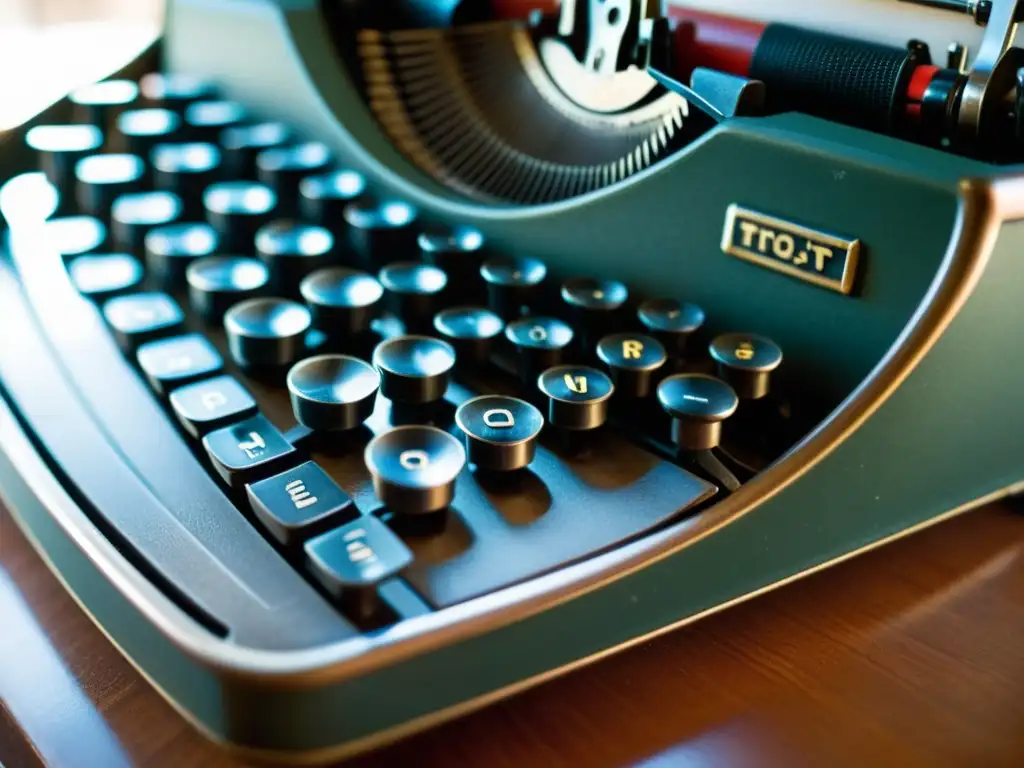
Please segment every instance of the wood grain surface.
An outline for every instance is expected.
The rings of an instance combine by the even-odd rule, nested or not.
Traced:
[[[1024,766],[1024,517],[1000,504],[946,523],[776,591],[469,716],[349,763],[358,766],[612,766],[635,765],[743,768],[747,766]],[[74,686],[56,686],[86,709],[74,742],[84,748],[93,736],[114,741],[130,763],[146,766],[243,766],[200,737],[133,671],[65,593],[5,514],[0,510],[0,562],[28,610],[22,620],[35,623]],[[10,768],[34,765],[52,746],[43,742],[67,731],[47,727],[47,722],[16,722],[12,712],[33,710],[17,696],[41,698],[42,681],[31,690],[6,690],[8,713],[0,709],[0,760]],[[7,651],[0,666],[25,664],[29,654]]]

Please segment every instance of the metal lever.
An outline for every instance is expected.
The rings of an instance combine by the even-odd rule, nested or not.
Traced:
[[[965,13],[986,28],[981,44],[967,74],[957,118],[958,130],[965,138],[976,139],[982,131],[990,101],[999,100],[1013,89],[1017,70],[1020,66],[1019,56],[1006,56],[1015,37],[1021,17],[1020,0],[902,0],[920,5]]]
[[[663,87],[680,95],[715,121],[720,122],[730,117],[755,115],[761,112],[765,99],[765,87],[763,82],[736,76],[705,68],[698,68],[693,71],[689,87],[652,66],[647,72]]]

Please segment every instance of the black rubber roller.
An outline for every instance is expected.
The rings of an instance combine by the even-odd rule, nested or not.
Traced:
[[[909,79],[918,64],[928,63],[926,49],[913,47],[901,48],[876,44],[780,24],[772,24],[765,29],[755,49],[749,70],[749,77],[767,84],[767,107],[768,112],[798,111],[875,131],[892,132],[901,114]]]

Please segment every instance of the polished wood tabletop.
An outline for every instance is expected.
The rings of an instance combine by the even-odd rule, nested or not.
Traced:
[[[348,763],[357,766],[614,766],[635,765],[744,768],[748,766],[1021,766],[1024,756],[1024,517],[1003,504],[965,515],[795,583],[441,727]],[[116,651],[63,590],[6,515],[0,509],[0,589],[9,590],[4,635],[25,637],[32,649],[0,646],[0,761],[10,768],[76,760],[92,738],[102,740],[133,764],[145,766],[243,766],[192,730]],[[42,653],[41,669],[24,669]]]

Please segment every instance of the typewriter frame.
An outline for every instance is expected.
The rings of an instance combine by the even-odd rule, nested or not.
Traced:
[[[725,134],[814,146],[824,169],[835,156],[850,158],[870,147],[873,173],[906,174],[913,160],[930,160],[930,185],[939,185],[956,207],[942,263],[902,332],[863,381],[817,429],[761,475],[705,512],[596,558],[401,624],[397,631],[372,641],[358,638],[302,652],[271,652],[240,648],[210,634],[136,570],[92,523],[47,465],[28,435],[34,415],[0,386],[0,493],[22,530],[84,611],[167,700],[206,735],[245,754],[294,762],[318,762],[360,752],[467,712],[954,515],[1024,489],[1024,444],[1012,422],[991,403],[1010,402],[1024,381],[1024,359],[1001,353],[995,341],[1022,325],[1024,308],[1013,291],[1023,272],[1015,256],[1024,248],[1024,176],[991,174],[991,168],[797,115],[760,124],[722,125],[705,143]],[[362,166],[412,200],[450,207],[456,214],[466,208],[414,174],[383,140],[360,135],[364,148],[333,119],[329,106],[319,101],[312,110]],[[319,36],[313,2],[259,3],[251,39]],[[201,21],[216,28],[234,17],[218,3],[209,17],[184,2],[170,5],[168,60],[174,63],[173,39]],[[966,397],[989,408],[990,422],[962,413],[921,422],[921,410],[963,402]],[[13,317],[20,293],[9,263],[0,258],[0,302]],[[964,456],[956,451],[976,423],[987,432]],[[5,170],[18,170],[14,151],[4,157]],[[672,160],[650,174],[670,174]],[[311,43],[302,55],[324,51]],[[1000,376],[978,377],[977,372],[994,370]],[[590,204],[590,197],[562,207]]]

